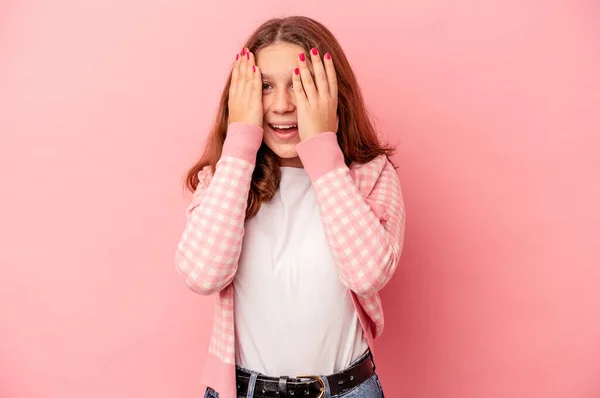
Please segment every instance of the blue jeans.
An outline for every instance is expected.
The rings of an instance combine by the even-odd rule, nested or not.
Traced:
[[[336,398],[340,397],[347,398],[384,398],[384,396],[380,381],[376,373],[375,372],[372,376],[357,386],[355,388],[340,395],[331,395],[328,381],[326,377],[322,377],[326,387],[324,398]],[[204,398],[218,398],[219,394],[209,387],[206,391]],[[238,398],[252,398],[252,391],[251,394],[238,395]]]

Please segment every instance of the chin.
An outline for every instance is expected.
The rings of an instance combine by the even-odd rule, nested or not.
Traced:
[[[284,159],[293,159],[298,157],[298,154],[295,148],[286,148],[282,146],[277,146],[273,147],[267,144],[267,145],[279,158]]]
[[[264,141],[265,145],[275,153],[279,157],[282,159],[292,159],[298,157],[298,153],[296,149],[296,145],[300,143],[299,137],[297,140],[282,141],[268,134],[265,134]]]

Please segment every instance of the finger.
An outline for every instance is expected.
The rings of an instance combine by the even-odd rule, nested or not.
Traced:
[[[320,56],[317,48],[313,48],[311,51],[311,59],[313,67],[316,84],[319,96],[330,95],[327,79],[326,73]]]
[[[292,73],[293,93],[294,91],[297,106],[301,108],[307,105],[308,100],[303,87],[301,78],[299,68],[295,68],[295,69]]]
[[[239,72],[240,60],[241,57],[239,53],[237,54],[236,55],[236,59],[233,66],[232,71],[230,86],[230,96],[234,96],[237,92],[237,88],[239,76]]]
[[[338,91],[337,76],[331,55],[327,52],[324,57],[324,64],[326,72],[330,94],[333,99],[337,100],[338,96]]]
[[[313,102],[317,100],[317,96],[318,94],[314,82],[313,78],[309,69],[307,61],[304,53],[299,53],[299,65],[300,77],[302,82],[302,86],[307,97],[309,102]]]
[[[240,57],[239,69],[238,84],[238,93],[241,94],[244,92],[245,83],[247,79],[246,75],[247,71],[248,52],[246,48],[243,48]]]
[[[244,64],[245,72],[244,89],[243,87],[244,93],[249,95],[252,91],[252,86],[254,78],[253,68],[254,64],[254,57],[252,53],[248,51],[244,57],[245,59]]]
[[[261,73],[258,67],[259,66],[253,65],[253,73],[252,94],[252,98],[255,100],[262,101],[262,78]]]

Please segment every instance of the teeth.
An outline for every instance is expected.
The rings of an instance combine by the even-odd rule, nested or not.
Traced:
[[[273,126],[274,128],[286,130],[287,129],[292,129],[297,127],[297,125],[290,126],[274,125]]]

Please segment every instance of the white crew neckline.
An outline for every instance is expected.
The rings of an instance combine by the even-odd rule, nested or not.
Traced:
[[[308,175],[305,168],[294,167],[290,166],[280,166],[280,168],[282,176],[284,175],[299,176],[308,176]]]

